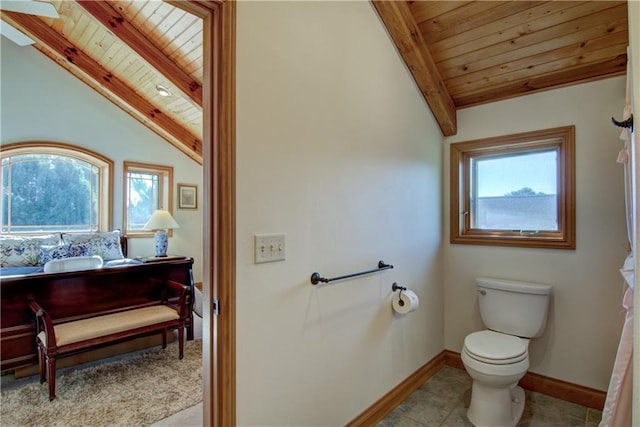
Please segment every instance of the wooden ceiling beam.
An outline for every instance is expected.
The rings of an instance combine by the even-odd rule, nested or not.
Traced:
[[[174,121],[155,106],[137,94],[136,91],[104,69],[96,62],[37,17],[25,14],[3,11],[2,19],[19,29],[37,42],[36,47],[55,60],[113,102],[122,109],[127,103],[131,108],[125,109],[128,113],[150,129],[161,136],[177,148],[198,162],[202,163],[202,140]]]
[[[172,83],[176,88],[194,101],[198,106],[202,107],[202,84],[188,74],[165,54],[143,34],[126,20],[124,16],[114,8],[106,1],[84,0],[77,0],[77,3],[107,29],[132,49],[151,66]]]
[[[429,51],[428,47],[420,32],[406,1],[384,0],[386,1],[371,0],[399,52],[409,69],[423,96],[445,136],[455,135],[457,131],[457,125],[456,110],[452,99],[441,77]]]

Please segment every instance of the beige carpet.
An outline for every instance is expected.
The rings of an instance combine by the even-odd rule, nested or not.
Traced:
[[[47,384],[40,384],[37,378],[24,385],[3,387],[1,395],[0,425],[4,427],[15,426],[147,426],[202,401],[202,340],[186,341],[184,359],[179,361],[177,343],[170,343],[166,349],[156,348],[122,357],[117,360],[97,364],[84,368],[70,368],[58,372],[56,384],[56,399],[49,402]]]

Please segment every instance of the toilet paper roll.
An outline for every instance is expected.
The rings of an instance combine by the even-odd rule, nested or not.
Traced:
[[[415,311],[419,305],[419,301],[418,296],[412,290],[407,290],[400,293],[394,293],[392,300],[392,304],[393,310],[397,313],[402,314],[406,314]]]

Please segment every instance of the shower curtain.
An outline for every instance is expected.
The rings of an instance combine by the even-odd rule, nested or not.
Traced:
[[[630,162],[632,157],[632,149],[635,149],[632,132],[628,129],[624,129],[620,138],[624,141],[624,145],[618,157],[618,162],[624,164],[625,188],[625,198],[628,236],[632,253],[627,257],[621,271],[624,281],[625,290],[622,305],[625,312],[625,318],[617,354],[607,394],[600,427],[618,427],[631,426],[632,412],[633,324],[633,310],[635,275],[634,267],[633,238],[635,234],[633,219],[633,202],[631,197],[632,185],[631,176],[632,170]],[[627,67],[626,101],[623,116],[623,121],[631,116],[631,73],[629,60]],[[628,58],[631,53],[628,48]]]

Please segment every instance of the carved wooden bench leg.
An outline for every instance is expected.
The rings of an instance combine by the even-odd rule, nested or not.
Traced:
[[[46,381],[45,366],[45,352],[43,348],[37,342],[36,346],[38,351],[38,365],[39,370],[40,384],[42,384]]]
[[[179,359],[181,360],[183,359],[184,351],[184,329],[186,329],[182,326],[178,328],[178,332],[179,350]]]
[[[46,355],[47,369],[47,377],[49,389],[49,399],[50,401],[54,400],[56,396],[55,392],[56,370],[56,359],[55,355]]]

